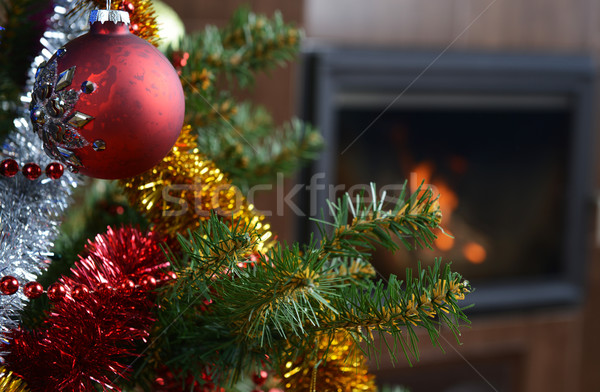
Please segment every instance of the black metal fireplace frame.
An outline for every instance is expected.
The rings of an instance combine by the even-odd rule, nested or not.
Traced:
[[[363,49],[357,48],[313,48],[304,51],[301,72],[301,117],[319,128],[329,146],[338,146],[335,110],[340,96],[347,92],[376,91],[405,95],[433,93],[442,90],[455,93],[530,94],[561,96],[567,99],[572,110],[571,140],[569,153],[571,158],[568,170],[568,202],[565,220],[567,227],[560,276],[552,279],[518,279],[501,281],[477,287],[477,291],[468,296],[468,301],[474,303],[479,311],[527,309],[549,306],[574,305],[582,301],[584,293],[584,279],[593,200],[592,184],[593,146],[593,108],[595,69],[589,56],[544,54],[474,53]],[[331,184],[336,170],[336,154],[330,150],[302,174],[306,180],[312,173],[325,173],[324,184]],[[304,240],[314,229],[314,224],[299,223],[298,236]],[[317,196],[318,210],[325,207],[327,196],[324,191]],[[310,210],[306,199],[301,201],[304,211]]]

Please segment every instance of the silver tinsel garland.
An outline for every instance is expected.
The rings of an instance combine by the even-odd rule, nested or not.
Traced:
[[[66,171],[60,179],[52,180],[43,175],[38,179],[33,181],[26,179],[20,172],[13,178],[0,177],[0,276],[15,276],[21,284],[34,280],[46,264],[62,218],[70,203],[71,194],[80,182],[80,177]],[[21,97],[22,111],[14,123],[15,128],[2,146],[3,159],[12,158],[16,160],[20,167],[29,162],[37,163],[43,170],[51,160],[43,151],[42,143],[34,133],[29,118],[27,108],[31,100],[31,93],[36,69],[44,61],[49,59],[55,51],[69,41],[85,32],[88,26],[86,18],[73,22],[69,21],[66,14],[76,6],[75,0],[54,0],[54,12],[40,41],[43,47],[41,54],[36,57],[29,71],[29,82],[26,88],[29,92]],[[18,321],[18,314],[27,300],[21,289],[15,295],[0,295],[0,335],[16,325]]]

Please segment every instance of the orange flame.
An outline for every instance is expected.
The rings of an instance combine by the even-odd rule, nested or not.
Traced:
[[[470,262],[474,264],[480,264],[484,262],[487,256],[485,248],[481,245],[475,242],[468,242],[463,248],[463,253],[466,259]]]
[[[410,190],[414,193],[423,182],[425,187],[430,187],[435,194],[440,194],[439,202],[443,218],[443,222],[444,226],[448,227],[451,221],[453,212],[456,210],[459,204],[459,198],[456,192],[442,179],[433,178],[435,171],[435,166],[433,162],[429,161],[424,161],[419,163],[412,169],[409,182]],[[480,264],[484,262],[487,257],[486,249],[479,243],[471,241],[466,243],[462,248],[462,253],[467,261],[474,264]],[[451,232],[446,230],[449,235],[437,232],[438,236],[434,243],[437,248],[442,251],[450,251],[456,244]],[[462,157],[454,157],[449,161],[450,169],[456,173],[461,174],[467,170],[468,166],[468,162]]]
[[[447,230],[446,229],[446,234],[442,233],[435,239],[434,243],[436,247],[437,248],[442,251],[447,251],[453,248],[455,240],[454,239],[451,232]]]

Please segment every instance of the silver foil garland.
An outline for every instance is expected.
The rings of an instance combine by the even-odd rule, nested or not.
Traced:
[[[71,194],[80,182],[80,178],[66,170],[61,178],[53,180],[44,175],[33,181],[26,178],[20,173],[11,178],[0,177],[0,276],[13,276],[17,278],[21,286],[15,295],[0,295],[0,335],[17,325],[19,314],[27,300],[22,291],[22,284],[35,280],[46,265],[62,218],[71,201]],[[35,78],[35,72],[41,63],[48,60],[56,51],[67,42],[87,31],[87,21],[84,17],[72,22],[65,16],[77,6],[75,0],[54,0],[54,12],[40,41],[43,48],[40,55],[36,57],[29,71],[29,81],[26,87],[27,92],[21,98],[21,107],[19,116],[14,123],[15,127],[2,146],[3,159],[11,158],[16,160],[20,167],[29,162],[37,163],[43,170],[52,160],[45,154],[41,142],[34,132],[27,109],[32,99],[31,92]]]

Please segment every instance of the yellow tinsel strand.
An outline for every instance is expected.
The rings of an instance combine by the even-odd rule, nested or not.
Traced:
[[[0,391],[5,392],[29,392],[25,382],[19,378],[2,366],[0,366]]]
[[[264,216],[256,212],[253,205],[248,203],[237,187],[233,186],[225,174],[219,170],[214,163],[201,154],[197,147],[196,136],[191,131],[191,126],[185,126],[172,151],[154,168],[136,177],[120,181],[132,205],[137,207],[153,224],[156,230],[173,238],[179,233],[183,234],[198,227],[201,221],[209,218],[211,212],[215,212],[225,220],[240,220],[254,227],[260,237],[260,244],[256,250],[264,251],[272,237],[269,224],[264,222]]]
[[[311,392],[315,391],[344,392],[372,392],[376,391],[374,376],[368,373],[367,360],[347,332],[339,332],[331,342],[326,335],[319,339],[319,348],[318,353],[315,357],[309,356],[285,363],[285,367],[279,371],[283,378],[282,384],[287,392]],[[323,363],[317,366],[317,362],[322,359]]]

